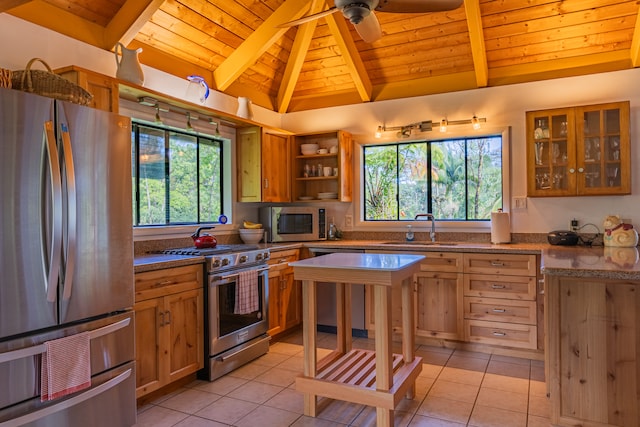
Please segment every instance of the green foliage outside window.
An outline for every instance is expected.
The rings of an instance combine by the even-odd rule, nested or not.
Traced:
[[[502,139],[499,135],[490,137],[402,143],[380,145],[368,145],[364,147],[365,221],[383,221],[413,220],[417,213],[433,213],[437,220],[456,220],[460,221],[489,220],[491,212],[502,207]]]
[[[216,222],[222,211],[222,145],[220,141],[198,135],[134,123],[132,135],[132,152],[134,208],[134,224],[139,226],[208,223]]]

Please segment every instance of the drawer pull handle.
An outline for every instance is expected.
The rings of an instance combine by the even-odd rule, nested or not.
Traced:
[[[493,333],[494,336],[503,337],[507,335],[505,332],[501,332],[495,331]]]
[[[172,280],[170,279],[161,282],[157,282],[157,286],[164,286],[176,283]]]
[[[505,313],[506,311],[506,309],[502,308],[494,308],[491,310],[495,313]]]
[[[505,265],[504,262],[498,261],[491,261],[491,266],[496,267],[503,267]]]
[[[492,289],[504,289],[506,288],[505,285],[499,284],[493,284],[491,285]]]

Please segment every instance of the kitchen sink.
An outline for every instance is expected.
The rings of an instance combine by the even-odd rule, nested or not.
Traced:
[[[420,241],[407,241],[400,240],[396,241],[392,241],[382,242],[383,245],[401,245],[422,246],[456,246],[458,243],[446,242],[442,242]]]

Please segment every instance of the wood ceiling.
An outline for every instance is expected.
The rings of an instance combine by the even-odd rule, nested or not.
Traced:
[[[637,0],[466,0],[457,10],[424,14],[377,13],[383,32],[382,38],[370,45],[362,41],[349,22],[338,13],[289,29],[278,25],[333,5],[333,0],[164,0],[0,0],[0,10],[109,51],[118,41],[131,48],[143,47],[140,59],[142,63],[180,77],[195,74],[202,75],[211,87],[233,96],[248,96],[256,104],[282,113],[330,106],[393,99],[632,68],[640,65],[640,28]]]

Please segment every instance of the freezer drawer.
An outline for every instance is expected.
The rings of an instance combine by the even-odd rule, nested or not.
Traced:
[[[81,332],[90,331],[91,370],[92,378],[98,375],[135,359],[134,348],[134,315],[132,311],[127,312],[64,328],[60,328],[46,333],[22,338],[6,342],[0,342],[0,384],[7,385],[0,393],[0,420],[3,419],[4,409],[25,401],[36,398],[39,403],[40,389],[40,379],[41,355],[44,350],[44,342],[76,334]],[[54,401],[47,404],[57,403]]]
[[[99,427],[129,427],[136,424],[135,373],[135,362],[131,362],[92,378],[92,386],[81,393],[77,393],[70,398],[52,402],[46,405],[41,404],[40,399],[36,398],[26,401],[0,412],[0,427],[15,427],[19,426],[32,427],[82,427],[86,426]]]

